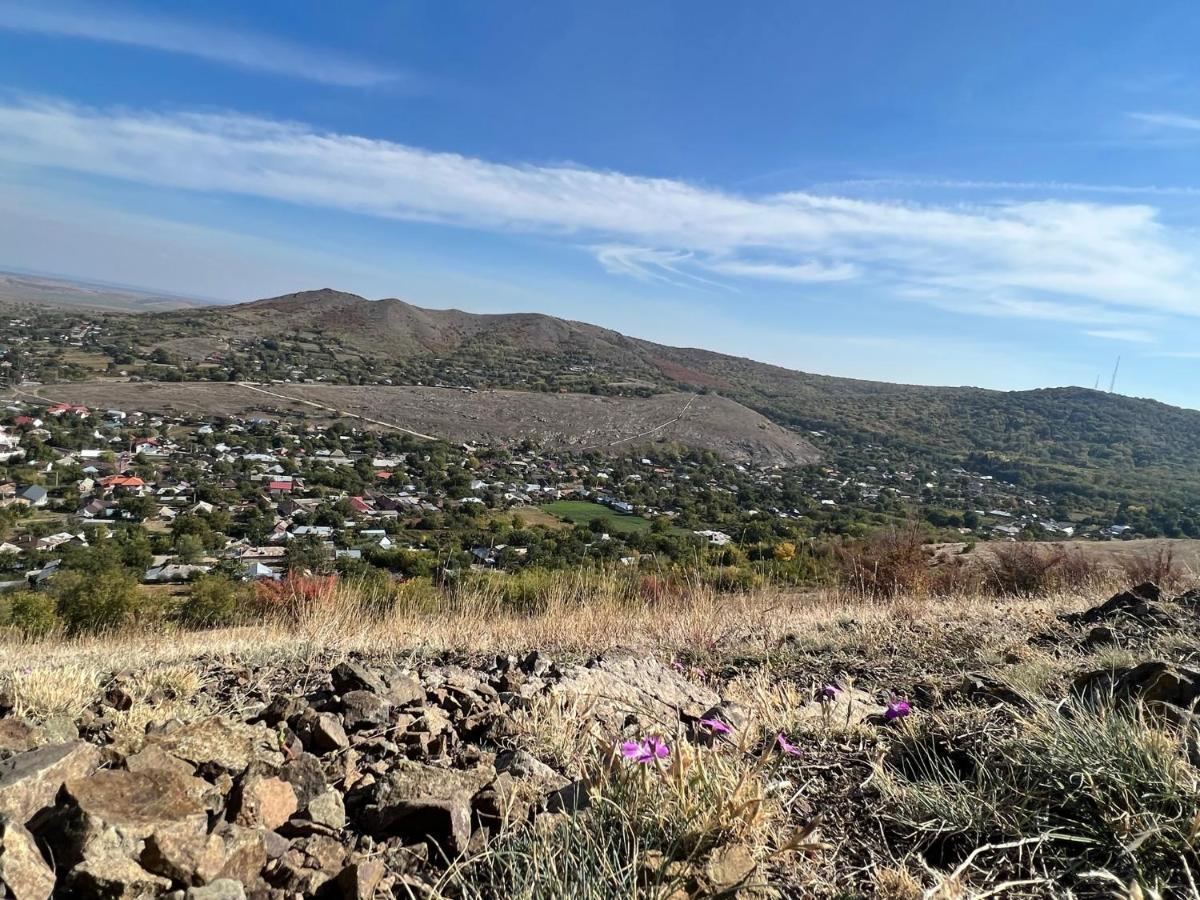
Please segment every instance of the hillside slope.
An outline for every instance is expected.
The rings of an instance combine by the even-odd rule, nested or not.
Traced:
[[[972,458],[1014,478],[1079,481],[1085,490],[1104,485],[1114,470],[1137,480],[1164,477],[1200,483],[1200,412],[1079,388],[1059,388],[1020,392],[894,384],[808,374],[705,350],[667,347],[587,324],[537,314],[477,315],[454,310],[425,310],[396,299],[373,301],[333,290],[319,290],[227,307],[166,313],[155,318],[179,324],[184,335],[199,331],[224,342],[251,335],[309,334],[332,337],[354,349],[389,360],[439,360],[433,371],[448,379],[459,377],[470,384],[470,372],[498,359],[487,381],[504,387],[504,361],[533,362],[547,370],[572,365],[668,388],[710,389],[745,404],[777,422],[797,429],[826,431],[847,441],[878,441],[947,458]]]
[[[101,407],[115,405],[152,413],[197,412],[214,415],[263,413],[273,415],[333,416],[334,411],[368,419],[368,427],[385,427],[384,423],[457,443],[470,442],[513,447],[526,439],[544,446],[573,450],[625,447],[639,449],[664,441],[712,451],[727,459],[763,466],[790,466],[815,462],[820,453],[796,433],[779,426],[734,401],[719,396],[667,393],[646,397],[571,395],[498,390],[472,393],[442,388],[396,386],[282,385],[259,388],[206,383],[152,383],[76,382],[39,387],[36,395],[44,400]]]
[[[673,391],[710,391],[740,403],[776,423],[801,432],[818,431],[824,458],[855,473],[902,461],[925,469],[960,466],[1005,480],[1052,499],[1060,516],[1093,516],[1100,520],[1150,513],[1165,535],[1200,534],[1200,412],[1079,388],[1004,392],[965,387],[925,387],[813,375],[701,349],[669,347],[584,323],[535,314],[478,315],[455,310],[426,310],[397,299],[370,301],[356,295],[325,289],[235,305],[109,317],[104,328],[115,358],[158,358],[160,365],[146,367],[142,377],[167,380],[285,380],[351,384],[437,385],[513,389],[543,393],[648,395]]]

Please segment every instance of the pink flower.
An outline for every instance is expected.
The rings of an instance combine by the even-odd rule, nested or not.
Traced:
[[[908,715],[911,711],[911,707],[908,701],[893,695],[886,705],[886,711],[884,715],[885,721],[890,722]]]
[[[686,671],[686,667],[677,659],[673,659],[670,665],[672,669],[676,672],[683,675]]]
[[[826,683],[820,690],[819,695],[822,700],[831,701],[835,700],[842,692],[842,688],[835,683]]]
[[[700,719],[699,725],[707,729],[712,732],[720,734],[728,734],[732,733],[732,729],[727,723],[715,718]]]
[[[779,733],[776,738],[776,744],[783,753],[794,756],[801,756],[803,751],[789,742],[783,733]]]
[[[655,736],[650,736],[641,741],[632,740],[624,742],[621,746],[622,756],[627,760],[641,764],[645,764],[666,758],[670,752],[668,745],[662,738]]]

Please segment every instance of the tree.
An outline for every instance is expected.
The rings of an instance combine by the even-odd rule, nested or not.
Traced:
[[[62,572],[53,579],[52,591],[57,601],[57,611],[71,634],[112,631],[130,624],[139,602],[138,584],[127,572],[118,568],[111,568],[94,574],[86,574],[75,571]]]
[[[203,558],[205,550],[204,541],[197,534],[185,534],[180,536],[176,542],[176,550],[180,562],[186,564],[196,564]]]
[[[208,574],[200,577],[192,584],[187,598],[179,611],[180,621],[189,626],[205,628],[236,624],[248,613],[252,595],[249,586],[236,582],[221,574]]]
[[[329,572],[331,568],[330,555],[320,538],[314,535],[302,535],[289,541],[285,559],[288,573],[302,573],[306,571],[313,574],[323,574]]]

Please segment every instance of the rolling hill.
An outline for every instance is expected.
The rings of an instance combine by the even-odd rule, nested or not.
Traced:
[[[962,465],[1063,501],[1063,508],[1111,515],[1121,507],[1170,507],[1164,521],[1200,519],[1200,412],[1081,388],[1004,392],[965,387],[926,387],[814,375],[700,349],[665,346],[588,324],[537,314],[478,315],[457,310],[422,309],[398,299],[372,300],[326,288],[245,303],[110,317],[110,330],[132,356],[159,355],[165,365],[149,375],[165,379],[260,380],[303,372],[303,378],[346,384],[444,385],[531,390],[543,393],[652,395],[678,390],[716,393],[794,431],[820,431],[827,460],[859,468],[871,455],[912,460],[928,468]]]

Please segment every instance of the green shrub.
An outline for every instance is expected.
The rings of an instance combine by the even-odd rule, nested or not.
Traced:
[[[18,630],[26,637],[43,637],[61,627],[62,623],[56,612],[56,605],[54,599],[48,595],[31,591],[22,591],[8,598],[9,614],[9,621],[12,627]]]
[[[198,577],[192,584],[188,595],[177,611],[177,615],[181,623],[189,627],[202,628],[229,626],[245,621],[253,607],[253,595],[250,587],[219,574],[209,574]]]
[[[140,594],[136,580],[124,569],[110,568],[91,574],[74,571],[62,572],[53,579],[52,592],[57,601],[57,611],[70,634],[105,632],[115,630],[130,625],[139,606]]]

